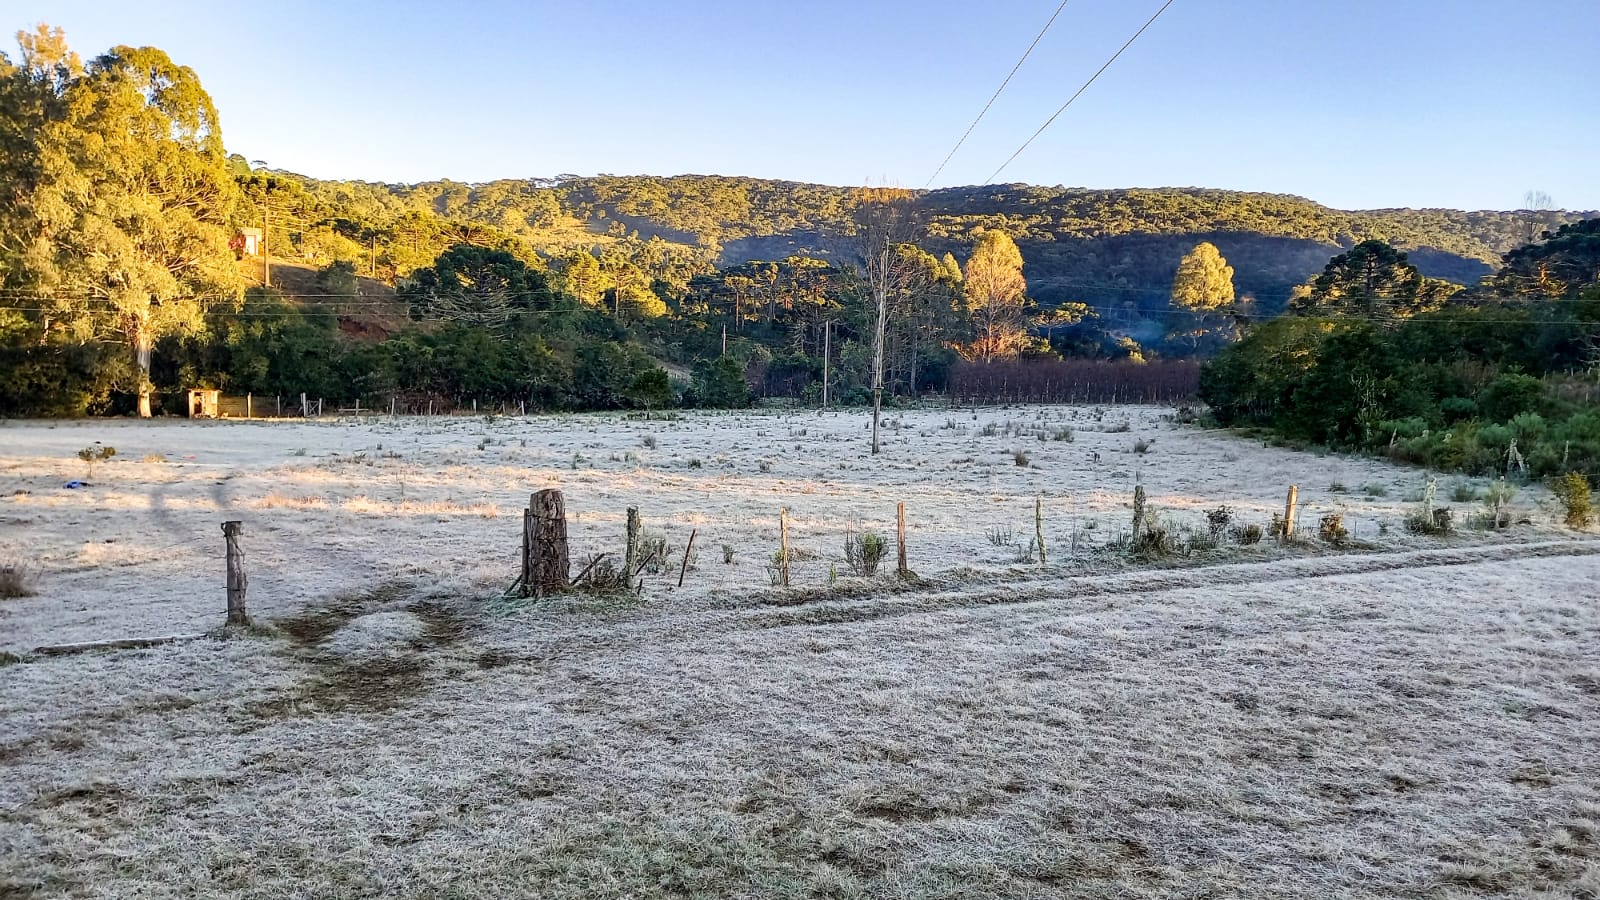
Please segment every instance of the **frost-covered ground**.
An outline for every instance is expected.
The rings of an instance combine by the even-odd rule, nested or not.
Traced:
[[[1094,896],[1595,896],[1600,880],[1600,546],[1555,528],[1537,491],[1518,499],[1533,523],[1505,535],[1416,540],[1397,527],[1424,476],[1379,462],[1296,453],[1173,425],[1156,409],[1026,409],[897,413],[879,461],[868,458],[861,414],[713,414],[652,423],[597,415],[531,420],[326,423],[0,424],[0,562],[19,558],[36,570],[38,597],[0,601],[0,648],[207,630],[221,622],[221,519],[243,518],[255,631],[132,651],[31,659],[0,668],[0,896]],[[509,603],[495,598],[514,575],[525,494],[546,485],[566,489],[576,555],[616,549],[627,505],[678,549],[696,527],[697,564],[677,591],[676,574],[647,577],[644,602]],[[1264,522],[1290,482],[1301,484],[1304,524],[1341,510],[1365,550],[1236,548],[1174,567],[1130,567],[1093,553],[1125,526],[1135,477],[1170,522],[1227,502],[1247,521]],[[850,520],[891,534],[895,501],[908,503],[911,565],[927,582],[909,589],[846,577],[839,544]],[[985,533],[1009,528],[1026,542],[1036,496],[1043,496],[1052,566],[1023,565]],[[796,590],[774,591],[764,570],[783,505],[792,511]],[[98,439],[119,453],[90,473],[74,452]]]
[[[268,618],[292,614],[308,604],[400,578],[454,594],[479,594],[509,585],[517,573],[522,511],[535,489],[560,486],[566,493],[574,558],[621,549],[626,507],[639,506],[647,529],[679,551],[696,528],[696,564],[679,592],[674,574],[649,578],[646,594],[666,606],[693,606],[713,595],[767,590],[781,507],[790,509],[794,585],[819,587],[843,572],[842,537],[852,522],[892,537],[896,501],[907,503],[909,567],[927,577],[967,568],[996,572],[1014,566],[1033,534],[1034,498],[1043,497],[1047,548],[1057,563],[1105,543],[1128,530],[1136,480],[1168,521],[1202,527],[1204,510],[1227,503],[1247,522],[1265,524],[1293,482],[1300,484],[1302,531],[1314,531],[1318,516],[1340,510],[1354,538],[1396,547],[1414,544],[1398,526],[1423,489],[1424,474],[1367,459],[1296,453],[1171,423],[1169,410],[1147,407],[1029,408],[892,412],[879,458],[867,455],[867,417],[861,411],[686,415],[672,422],[601,415],[486,419],[377,419],[318,423],[278,422],[98,421],[0,424],[0,563],[16,559],[38,572],[39,597],[0,604],[0,650],[14,652],[49,643],[199,631],[215,625],[224,608],[221,520],[243,519],[251,612]],[[1519,511],[1542,526],[1556,520],[1541,490],[1520,496]],[[75,455],[96,442],[118,451],[109,462],[87,464]],[[1446,477],[1438,487],[1443,505],[1459,483],[1485,485]],[[1478,504],[1457,504],[1459,520]]]

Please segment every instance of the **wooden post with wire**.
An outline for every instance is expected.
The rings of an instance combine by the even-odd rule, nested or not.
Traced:
[[[697,534],[697,529],[692,529],[691,534],[686,545],[680,568],[679,576],[677,585],[680,589],[683,586],[685,574],[690,563],[691,555]]]
[[[1035,520],[1035,540],[1037,545],[1038,561],[1041,566],[1047,565],[1046,547],[1044,535],[1042,509],[1042,497],[1036,497]]]
[[[790,562],[788,518],[788,511],[786,507],[780,509],[780,531],[779,572],[782,587],[790,587]]]
[[[905,511],[905,505],[902,501],[897,503],[897,523],[896,527],[897,543],[897,574],[902,579],[907,579],[912,576],[908,566],[907,557]]]
[[[224,521],[220,527],[225,538],[226,554],[227,598],[227,615],[226,624],[230,626],[249,624],[245,605],[247,580],[243,565],[243,556],[238,540],[242,532],[242,521]]]
[[[1282,530],[1282,540],[1286,542],[1293,539],[1298,501],[1298,485],[1291,485],[1288,490]]]
[[[637,507],[628,507],[626,518],[626,538],[623,574],[631,589],[635,575],[643,566],[643,561],[638,558],[642,547],[642,521]]]
[[[824,322],[824,343],[823,366],[822,397],[822,407],[825,411],[829,407],[830,395],[830,370],[831,348],[831,319]]]

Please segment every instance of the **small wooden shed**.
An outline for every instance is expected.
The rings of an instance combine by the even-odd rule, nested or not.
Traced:
[[[189,418],[217,418],[219,414],[220,391],[215,389],[190,389],[188,392]]]

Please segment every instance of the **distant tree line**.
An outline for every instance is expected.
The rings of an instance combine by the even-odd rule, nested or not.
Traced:
[[[1174,393],[1195,366],[1164,363],[1224,354],[1218,372],[1246,357],[1283,307],[1300,320],[1370,324],[1383,335],[1402,322],[1492,302],[1520,309],[1528,296],[1563,303],[1592,278],[1593,224],[1544,208],[1512,213],[1336,212],[1297,198],[1212,191],[1092,191],[1012,185],[927,192],[840,188],[728,177],[588,178],[398,185],[312,180],[225,153],[216,110],[195,73],[153,48],[117,47],[85,64],[56,29],[19,34],[20,57],[0,65],[0,416],[160,412],[161,398],[194,386],[380,406],[393,397],[526,403],[533,409],[658,408],[669,405],[741,405],[760,395],[819,401],[825,378],[835,403],[927,395],[1060,396],[1063,373],[1094,362],[1129,393]],[[1272,418],[1254,399],[1240,407],[1255,422]],[[1454,281],[1423,274],[1424,268],[1463,275]],[[1484,263],[1510,250],[1497,274]]]
[[[1205,366],[1199,392],[1221,424],[1265,427],[1286,438],[1339,448],[1373,452],[1439,469],[1488,474],[1600,473],[1600,246],[1600,218],[1563,226],[1540,241],[1509,252],[1500,272],[1473,291],[1455,291],[1420,277],[1401,253],[1364,243],[1337,258],[1298,295],[1293,313],[1252,327]]]

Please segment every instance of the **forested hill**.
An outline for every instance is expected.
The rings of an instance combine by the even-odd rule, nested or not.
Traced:
[[[964,255],[980,229],[1002,229],[1014,237],[1024,252],[1031,293],[1046,304],[1067,300],[1150,311],[1162,307],[1179,258],[1201,238],[1215,243],[1235,267],[1238,290],[1271,310],[1280,306],[1293,286],[1321,269],[1329,257],[1367,238],[1382,239],[1408,252],[1424,274],[1469,285],[1496,267],[1503,254],[1541,232],[1595,213],[1386,209],[1342,212],[1296,196],[1189,188],[1103,190],[1013,184],[936,190],[924,194],[930,221],[927,248]],[[445,180],[408,185],[303,180],[309,192],[349,217],[382,224],[410,211],[507,230],[547,253],[633,235],[693,247],[722,266],[795,255],[829,256],[849,230],[852,188],[740,177],[687,175],[670,177],[610,176],[498,181],[473,185]]]

